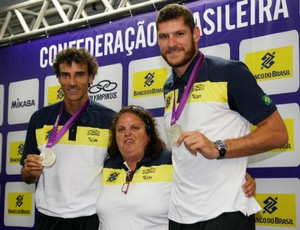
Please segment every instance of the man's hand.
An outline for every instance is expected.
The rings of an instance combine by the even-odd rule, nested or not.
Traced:
[[[25,160],[24,161],[24,166],[23,166],[21,171],[21,175],[24,181],[29,184],[31,183],[35,183],[38,179],[42,172],[43,168],[42,163],[42,159],[39,155],[35,154],[28,154]]]
[[[245,194],[248,198],[253,196],[256,190],[256,183],[254,178],[248,173],[246,173],[245,177],[246,181],[244,185],[243,184],[242,188]]]
[[[210,159],[215,159],[219,157],[219,153],[215,146],[213,142],[209,140],[206,136],[201,133],[197,131],[192,131],[188,132],[184,132],[179,138],[177,142],[177,145],[181,145],[183,141],[185,146],[192,154],[196,155],[197,153],[202,154],[205,158]]]

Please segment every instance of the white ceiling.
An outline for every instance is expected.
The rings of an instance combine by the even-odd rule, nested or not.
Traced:
[[[178,0],[0,0],[0,46],[4,46],[42,36],[45,36],[72,28],[80,27],[106,21],[147,11],[157,9],[170,2],[181,2]]]

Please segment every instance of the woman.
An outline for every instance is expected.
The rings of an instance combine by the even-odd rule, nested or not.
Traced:
[[[97,211],[100,222],[99,230],[114,230],[118,229],[129,230],[168,230],[168,219],[167,215],[172,182],[173,167],[171,160],[171,152],[167,151],[164,143],[159,136],[155,120],[150,113],[140,107],[134,106],[128,106],[122,108],[116,115],[112,125],[110,145],[108,149],[110,158],[105,161],[103,172],[101,193],[97,201]],[[243,187],[246,195],[252,195],[255,190],[255,181],[248,175],[247,183]]]

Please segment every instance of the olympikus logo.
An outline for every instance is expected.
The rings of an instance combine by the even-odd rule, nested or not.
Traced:
[[[11,108],[11,109],[15,108],[19,108],[28,107],[35,106],[35,102],[32,98],[32,100],[28,100],[20,101],[18,97],[16,101],[12,101]]]
[[[109,81],[110,80],[104,80],[102,81],[101,81],[94,85],[89,88],[89,93],[92,94],[96,94],[101,92],[102,91],[106,92],[110,92],[116,89],[118,85],[117,84],[117,83]]]
[[[144,169],[142,173],[145,174],[155,173],[155,168],[151,168],[153,167],[145,169]]]
[[[96,130],[89,130],[87,133],[87,135],[98,136],[100,136],[100,131]]]
[[[108,80],[103,80],[94,85],[89,88],[89,96],[92,100],[97,101],[99,101],[113,99],[117,98],[117,92],[114,92],[114,91],[118,86],[119,85],[115,82],[112,82]],[[104,93],[101,93],[102,92]]]

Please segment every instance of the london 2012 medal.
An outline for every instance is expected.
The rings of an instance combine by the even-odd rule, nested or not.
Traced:
[[[53,150],[52,148],[47,148],[47,147],[41,152],[40,156],[42,157],[42,165],[46,167],[48,167],[54,164],[54,163],[56,159],[56,155]]]
[[[169,132],[169,139],[171,144],[176,144],[176,143],[181,135],[183,131],[182,127],[178,124],[174,123],[176,124],[171,125]]]

